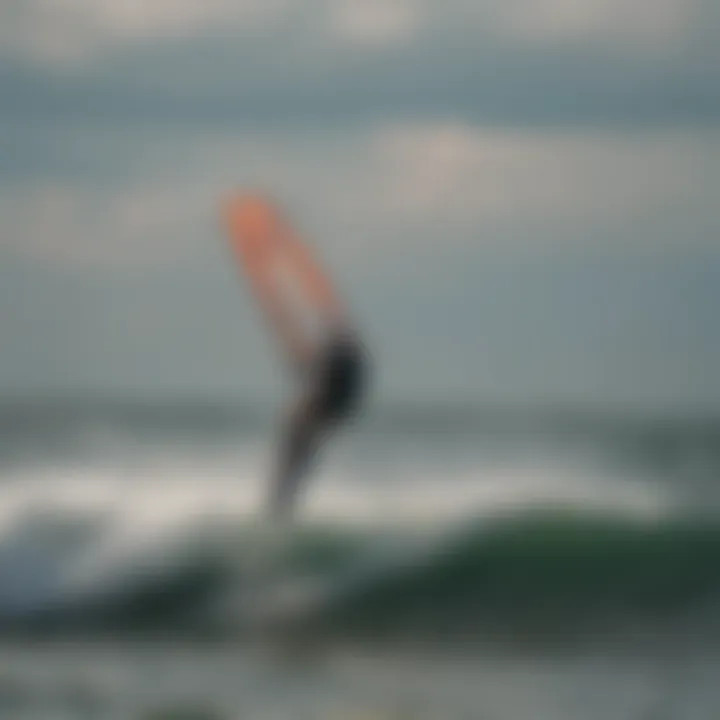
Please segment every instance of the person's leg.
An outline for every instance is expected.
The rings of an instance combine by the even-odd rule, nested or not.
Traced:
[[[273,490],[272,511],[275,517],[286,518],[290,511],[299,487],[313,459],[329,436],[354,415],[365,388],[366,363],[360,346],[350,338],[342,335],[335,338],[322,348],[307,379],[306,394],[294,408],[288,420],[282,440]]]
[[[307,473],[320,445],[325,428],[325,424],[311,399],[303,398],[292,410],[285,423],[277,455],[269,505],[269,514],[276,521],[286,521],[291,516],[296,496],[301,482]]]

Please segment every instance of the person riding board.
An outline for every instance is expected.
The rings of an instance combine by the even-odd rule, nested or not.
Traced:
[[[281,344],[283,353],[300,388],[299,395],[292,404],[283,429],[270,496],[269,511],[272,518],[282,520],[291,517],[300,482],[310,468],[312,460],[331,431],[356,412],[365,390],[368,371],[367,355],[338,293],[308,247],[296,234],[277,206],[264,196],[257,194],[237,196],[225,207],[225,217],[233,250],[244,268],[260,306]]]

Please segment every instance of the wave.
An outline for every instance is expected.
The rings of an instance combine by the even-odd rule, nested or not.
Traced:
[[[580,627],[618,619],[670,617],[720,599],[720,525],[679,520],[650,525],[633,523],[626,520],[582,514],[542,511],[470,528],[430,556],[394,568],[351,594],[317,606],[322,611],[302,619],[318,629],[381,634],[390,632],[430,634],[440,631],[471,632],[475,629],[510,628],[515,632]]]
[[[103,631],[225,634],[229,626],[249,631],[252,619],[241,600],[255,594],[267,609],[282,591],[307,586],[313,588],[306,602],[269,618],[276,629],[298,628],[341,636],[407,634],[423,636],[446,632],[469,633],[482,629],[576,628],[622,618],[667,618],[720,599],[720,524],[677,519],[651,523],[577,511],[538,510],[500,518],[479,520],[435,537],[384,535],[326,527],[306,527],[284,537],[264,559],[271,579],[260,584],[243,563],[260,544],[249,541],[254,529],[247,527],[233,540],[223,532],[185,546],[172,563],[146,565],[127,575],[110,593],[69,597],[5,620],[4,631]]]

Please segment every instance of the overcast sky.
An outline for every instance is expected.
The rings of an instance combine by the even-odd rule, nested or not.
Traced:
[[[217,213],[220,200],[235,189],[260,186],[280,198],[334,270],[376,355],[378,398],[437,397],[719,410],[720,398],[720,6],[717,0],[153,0],[7,0],[0,7],[0,389],[11,395],[77,392],[266,397],[281,381],[281,369],[227,253]]]

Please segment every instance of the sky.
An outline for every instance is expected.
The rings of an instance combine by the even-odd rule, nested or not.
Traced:
[[[267,398],[284,392],[283,368],[231,261],[218,216],[220,202],[237,190],[260,188],[281,202],[336,276],[374,358],[376,398],[390,400],[437,398],[518,403],[556,403],[713,412],[720,408],[720,7],[714,0],[158,0],[8,0],[0,4],[0,393],[7,397],[85,393],[148,397]]]

